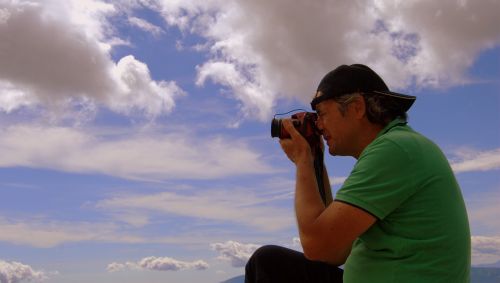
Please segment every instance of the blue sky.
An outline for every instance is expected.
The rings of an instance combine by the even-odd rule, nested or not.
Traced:
[[[195,1],[152,0],[106,1],[19,1],[0,1],[0,283],[34,280],[53,283],[72,282],[218,282],[243,273],[243,265],[254,249],[263,244],[277,244],[300,250],[293,212],[294,169],[270,134],[272,114],[299,108],[309,109],[310,99],[322,75],[341,64],[364,63],[378,71],[392,89],[419,97],[409,113],[410,125],[436,142],[449,158],[465,197],[472,229],[473,265],[500,263],[500,210],[497,203],[500,199],[500,34],[497,13],[500,1],[327,1],[234,1],[211,0]],[[326,162],[335,192],[356,161],[347,157],[327,157]]]

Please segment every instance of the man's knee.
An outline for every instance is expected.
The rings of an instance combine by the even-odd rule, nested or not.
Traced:
[[[245,267],[245,283],[262,282],[270,282],[270,272],[272,273],[273,268],[280,253],[281,247],[272,245],[267,245],[259,248],[254,252],[248,261]]]
[[[270,260],[275,257],[280,248],[279,246],[270,245],[266,245],[259,248],[254,252],[250,258],[247,263],[247,269],[251,266],[256,264],[260,265],[264,264]]]

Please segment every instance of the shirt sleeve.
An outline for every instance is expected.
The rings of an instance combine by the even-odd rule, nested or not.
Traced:
[[[383,219],[398,207],[412,195],[417,191],[414,171],[412,167],[412,156],[401,146],[389,139],[382,138],[376,140],[366,148],[358,160],[350,175],[336,195],[336,200],[344,202],[358,207],[372,214],[378,218]]]

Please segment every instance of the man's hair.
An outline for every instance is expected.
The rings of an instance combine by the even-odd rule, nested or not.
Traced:
[[[382,95],[369,93],[371,94],[356,92],[357,93],[346,94],[334,99],[339,104],[339,110],[344,116],[348,106],[355,98],[360,96],[364,99],[366,107],[366,114],[368,119],[371,123],[378,124],[382,126],[385,126],[393,120],[399,118],[407,120],[407,113],[402,109],[400,104],[394,99],[390,97]]]

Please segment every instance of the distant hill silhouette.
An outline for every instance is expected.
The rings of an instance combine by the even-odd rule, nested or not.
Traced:
[[[482,267],[473,267],[471,270],[471,283],[500,283],[500,268]],[[224,281],[220,283],[244,283],[244,275],[239,276]]]
[[[471,268],[471,283],[499,283],[500,281],[500,268],[477,267],[476,267]]]
[[[242,275],[240,276],[234,277],[225,281],[221,282],[222,283],[244,283],[245,279],[244,281],[244,275]]]

